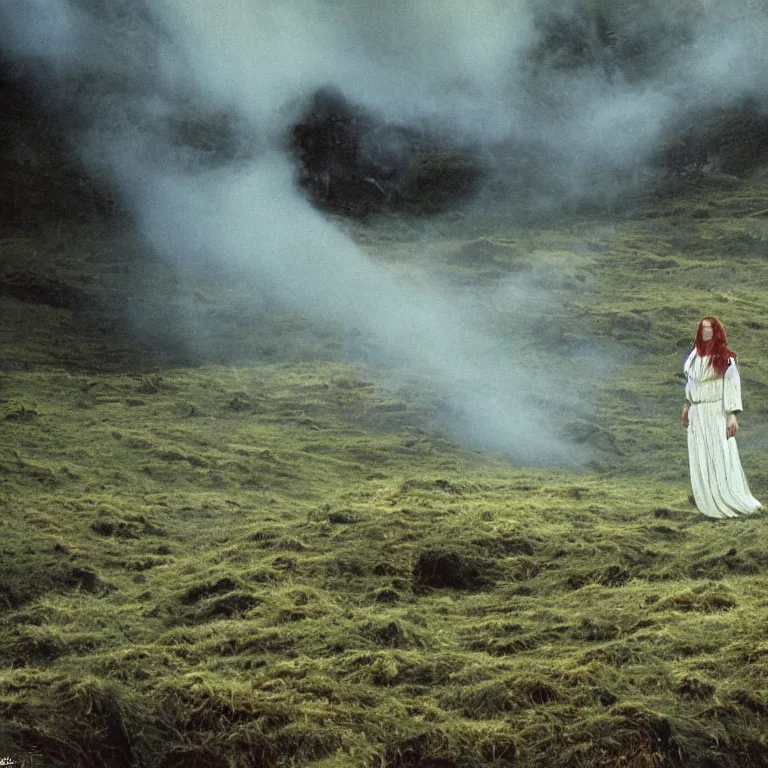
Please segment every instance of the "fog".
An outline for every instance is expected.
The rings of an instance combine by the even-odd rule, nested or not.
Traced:
[[[234,0],[156,0],[144,6],[135,0],[7,0],[0,9],[0,45],[5,53],[37,76],[48,104],[66,119],[68,133],[95,172],[108,173],[132,207],[142,235],[155,250],[183,266],[210,260],[254,276],[268,295],[315,323],[363,333],[382,354],[378,362],[389,378],[424,376],[445,405],[443,429],[470,447],[504,451],[523,462],[574,466],[585,456],[561,436],[550,415],[569,398],[585,396],[564,371],[588,348],[549,350],[539,344],[531,365],[530,348],[512,340],[536,340],[535,327],[553,300],[529,273],[506,281],[490,296],[487,309],[454,288],[403,274],[366,254],[327,216],[314,209],[296,187],[295,161],[285,150],[286,135],[313,91],[330,85],[384,121],[430,128],[493,153],[496,146],[536,147],[536,171],[552,199],[586,196],[602,185],[619,190],[652,157],[670,124],[687,110],[736,104],[747,97],[767,103],[768,25],[760,3],[736,0],[727,7],[693,0],[668,3],[633,0],[604,4],[620,41],[607,48],[589,18],[602,0],[548,3],[525,0],[391,0],[385,3],[354,0]],[[194,148],[180,147],[168,127],[170,117],[197,112],[230,114],[238,148],[226,162],[207,163]],[[514,332],[492,330],[500,296],[516,303]],[[552,45],[552,29],[578,30],[576,45]],[[584,368],[597,371],[606,359],[592,351]],[[633,53],[617,62],[622,49]]]

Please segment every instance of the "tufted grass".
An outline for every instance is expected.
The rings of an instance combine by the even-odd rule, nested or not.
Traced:
[[[611,360],[611,375],[595,377],[593,415],[584,417],[580,437],[596,459],[584,473],[518,466],[507,456],[464,450],[429,427],[432,402],[418,388],[384,384],[370,366],[345,360],[335,333],[297,335],[301,321],[266,303],[243,320],[250,289],[218,276],[179,288],[167,266],[106,248],[103,229],[84,237],[61,226],[0,241],[1,268],[17,282],[2,292],[0,407],[0,754],[27,755],[30,764],[50,766],[288,766],[398,768],[508,766],[765,766],[768,687],[767,517],[711,522],[689,504],[684,434],[679,427],[680,363],[700,315],[719,314],[740,357],[746,399],[739,444],[752,490],[768,499],[766,317],[768,178],[759,174],[745,181],[715,176],[665,197],[640,199],[620,213],[515,226],[501,214],[443,217],[438,235],[425,242],[414,226],[394,219],[354,225],[353,234],[373,255],[405,270],[425,268],[479,296],[496,280],[531,269],[554,303],[551,324],[538,330],[553,348],[567,349],[578,333],[588,333]],[[195,290],[206,344],[193,346],[180,313],[191,294]],[[136,301],[166,329],[162,338],[124,324]]]

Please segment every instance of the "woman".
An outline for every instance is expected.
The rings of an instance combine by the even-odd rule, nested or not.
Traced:
[[[751,495],[740,461],[735,436],[738,430],[737,414],[742,410],[740,379],[736,364],[736,353],[728,348],[725,330],[718,319],[712,316],[703,318],[699,324],[694,345],[684,364],[684,371],[687,379],[681,425],[687,428],[690,470],[694,499],[700,511],[711,518],[734,517],[759,511],[763,506]]]

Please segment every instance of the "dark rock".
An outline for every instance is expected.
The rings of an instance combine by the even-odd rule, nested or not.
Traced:
[[[489,561],[457,550],[428,550],[420,553],[413,570],[413,576],[415,587],[426,587],[464,589],[478,589],[490,584],[493,567]]]
[[[87,592],[101,594],[113,591],[115,586],[102,581],[98,576],[96,572],[90,569],[74,566],[64,575],[64,583],[68,586],[75,586]]]
[[[228,577],[223,577],[215,581],[203,583],[189,588],[185,593],[182,599],[187,604],[195,603],[205,598],[221,594],[232,592],[238,585],[234,580]]]
[[[603,706],[611,706],[618,701],[618,697],[614,694],[608,691],[602,691],[598,692],[598,702]]]
[[[401,597],[395,590],[384,588],[379,590],[375,593],[374,600],[379,603],[385,603],[389,604],[401,601]]]
[[[247,592],[236,591],[214,599],[202,609],[202,616],[206,618],[223,617],[229,617],[240,615],[261,604],[262,601],[257,597]]]
[[[382,576],[390,576],[400,574],[400,569],[388,562],[379,562],[374,565],[372,569],[373,575]]]
[[[617,565],[611,565],[603,571],[598,580],[601,585],[615,587],[622,586],[632,578],[632,574],[626,569]]]
[[[316,205],[352,216],[364,216],[378,211],[397,210],[419,213],[437,212],[448,204],[474,192],[482,173],[479,152],[469,147],[461,146],[447,137],[401,125],[386,122],[371,112],[349,101],[337,88],[325,87],[319,89],[309,98],[291,132],[289,145],[299,165],[298,183]]]
[[[678,694],[684,697],[696,699],[711,699],[715,692],[715,686],[693,677],[687,677],[678,684],[677,689]]]

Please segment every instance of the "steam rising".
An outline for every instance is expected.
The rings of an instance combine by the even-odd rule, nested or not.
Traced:
[[[707,105],[726,106],[749,96],[765,106],[768,27],[763,10],[746,1],[730,3],[728,19],[704,2],[605,1],[536,3],[529,0],[395,0],[386,3],[355,0],[228,0],[157,0],[147,7],[135,0],[8,0],[0,10],[0,44],[7,55],[38,70],[56,104],[76,107],[72,126],[84,156],[96,167],[107,166],[134,208],[144,235],[161,251],[179,260],[212,259],[253,273],[275,298],[318,322],[360,331],[376,341],[390,367],[429,376],[452,414],[449,431],[472,446],[508,451],[526,462],[573,463],[574,453],[552,424],[541,399],[565,387],[560,358],[538,347],[536,365],[528,365],[528,352],[486,329],[490,324],[476,304],[444,289],[407,280],[369,257],[295,191],[293,162],[282,147],[301,104],[319,88],[331,85],[387,122],[430,127],[492,151],[501,143],[535,155],[544,186],[565,197],[585,195],[585,180],[628,178],[655,151],[666,127],[683,111]],[[231,114],[239,149],[230,161],[211,167],[173,141],[167,121],[190,109]],[[529,282],[511,282],[498,291],[531,311],[515,313],[518,339],[530,338],[538,307],[546,306],[546,293]],[[598,10],[619,33],[609,46],[591,21]],[[574,30],[575,42],[551,43],[557,29]]]

